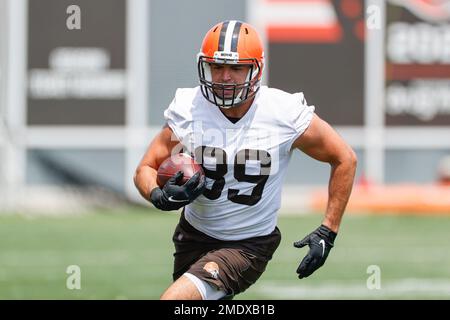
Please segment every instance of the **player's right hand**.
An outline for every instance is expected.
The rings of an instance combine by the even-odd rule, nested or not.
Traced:
[[[158,187],[152,190],[150,197],[151,203],[158,209],[165,211],[177,210],[195,200],[198,196],[202,194],[205,188],[205,182],[204,176],[200,176],[199,171],[195,174],[184,184],[180,186],[178,184],[183,178],[183,171],[179,171],[168,180],[162,189]]]

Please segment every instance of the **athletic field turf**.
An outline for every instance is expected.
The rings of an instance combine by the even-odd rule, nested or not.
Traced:
[[[103,211],[77,216],[55,218],[49,217],[29,217],[14,215],[0,215],[0,299],[156,299],[171,281],[173,247],[171,241],[172,232],[178,219],[178,213],[162,213],[149,209],[126,208],[113,211]],[[427,299],[431,298],[450,299],[450,217],[345,215],[340,233],[325,265],[309,278],[299,281],[295,272],[299,261],[306,253],[306,249],[296,249],[291,244],[317,227],[321,220],[321,215],[313,214],[301,216],[280,216],[279,224],[283,237],[281,244],[264,274],[255,285],[234,299]],[[66,288],[67,268],[71,265],[78,265],[81,271],[81,290],[70,290]],[[377,273],[371,273],[379,267],[381,288],[369,290],[366,283],[369,276],[373,287]]]

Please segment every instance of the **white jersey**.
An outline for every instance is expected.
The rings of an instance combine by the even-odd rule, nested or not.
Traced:
[[[270,234],[275,228],[277,221],[277,212],[280,207],[282,185],[291,155],[292,143],[309,127],[314,111],[314,106],[308,106],[302,93],[290,94],[283,91],[262,86],[257,94],[251,107],[239,121],[233,123],[220,111],[219,107],[207,101],[202,95],[199,87],[194,88],[178,89],[174,99],[164,113],[167,123],[188,152],[195,156],[196,161],[202,164],[207,180],[205,193],[185,207],[185,218],[196,229],[214,238],[224,240],[237,240]]]

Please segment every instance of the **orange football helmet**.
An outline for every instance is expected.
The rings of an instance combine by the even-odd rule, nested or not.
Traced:
[[[218,23],[207,32],[203,40],[201,50],[197,57],[198,65],[198,71],[201,89],[203,96],[209,101],[222,108],[229,108],[237,106],[243,102],[253,97],[259,89],[264,65],[264,52],[262,43],[256,30],[250,25],[241,21],[231,20]],[[251,66],[250,67],[245,83],[232,84],[218,83],[212,81],[210,64],[242,64]],[[229,91],[233,90],[233,95],[230,97],[225,97],[225,90]]]

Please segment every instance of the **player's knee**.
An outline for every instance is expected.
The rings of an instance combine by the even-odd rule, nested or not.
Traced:
[[[202,300],[202,294],[198,291],[197,286],[190,278],[183,275],[178,279],[164,292],[160,298],[160,300]]]
[[[183,300],[183,298],[181,297],[175,292],[171,290],[167,290],[161,295],[160,300]]]
[[[198,278],[194,274],[186,273],[166,290],[160,298],[160,300],[217,300],[222,298],[226,296],[225,292],[216,288],[207,282]]]

